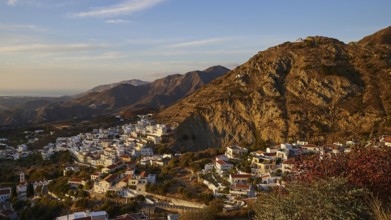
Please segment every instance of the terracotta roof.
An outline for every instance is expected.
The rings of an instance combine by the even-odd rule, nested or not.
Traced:
[[[113,164],[108,166],[105,168],[111,169],[109,170],[119,167],[117,165]]]
[[[260,150],[256,151],[253,153],[260,154],[261,155],[265,153],[264,151]]]
[[[215,162],[218,163],[221,165],[229,165],[229,163],[224,162],[226,161],[219,160]]]
[[[81,183],[83,180],[80,178],[73,178],[69,180],[68,183],[70,182],[74,182],[77,183],[75,182]]]
[[[111,174],[109,175],[105,178],[104,179],[105,181],[110,182],[114,181],[116,178],[117,180],[118,174]]]
[[[145,172],[147,171],[143,171],[140,173],[140,177],[143,177],[141,178],[146,177],[149,175]]]
[[[276,152],[272,153],[265,153],[262,155],[267,156],[276,156]]]
[[[231,188],[236,189],[240,189],[249,190],[250,189],[250,185],[244,184],[236,184]]]
[[[249,178],[253,175],[250,174],[231,174],[231,178]]]
[[[11,189],[9,188],[2,188],[4,189],[0,189],[0,195],[7,195],[11,194]]]
[[[267,177],[268,178],[272,176],[269,174],[265,174],[260,177],[262,178],[266,178]]]
[[[383,141],[386,142],[391,142],[391,136],[383,136]]]
[[[120,181],[124,182],[128,182],[131,177],[131,175],[127,175]]]
[[[327,144],[322,146],[323,148],[327,148],[336,149],[340,147],[334,144]]]
[[[318,146],[314,144],[308,144],[301,147],[305,148],[317,148]]]
[[[295,159],[293,158],[294,159],[290,159],[283,161],[283,164],[295,164]]]

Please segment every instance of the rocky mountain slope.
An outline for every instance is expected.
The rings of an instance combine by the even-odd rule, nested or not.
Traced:
[[[128,115],[135,111],[138,112],[156,110],[167,106],[192,93],[211,81],[229,71],[227,68],[220,66],[215,66],[202,71],[195,71],[189,72],[183,75],[179,74],[171,75],[154,81],[150,83],[137,80],[124,81],[119,83],[103,85],[94,88],[82,94],[76,95],[70,100],[58,102],[40,102],[38,106],[36,99],[33,107],[26,103],[4,111],[0,111],[0,129],[30,125],[58,121],[75,118],[87,118],[100,115],[117,114],[123,112]]]
[[[95,87],[83,93],[76,95],[76,97],[80,97],[89,93],[96,92],[102,92],[115,87],[123,84],[127,84],[135,86],[146,85],[144,84],[148,84],[151,82],[148,82],[140,80],[134,79],[130,79],[132,80],[127,80],[116,83],[101,85]]]
[[[234,143],[256,145],[263,141],[282,142],[303,139],[314,141],[334,141],[367,136],[377,133],[391,133],[391,44],[391,26],[359,41],[347,44],[335,39],[316,36],[292,43],[287,42],[258,53],[245,63],[186,98],[162,111],[158,116],[160,120],[167,123],[174,122],[179,125],[175,137],[178,146],[184,146],[189,150],[196,150],[211,147],[225,146]]]

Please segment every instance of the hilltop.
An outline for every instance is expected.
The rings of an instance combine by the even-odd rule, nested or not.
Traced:
[[[391,89],[391,48],[390,42],[391,26],[359,41],[346,44],[336,39],[317,36],[294,42],[287,42],[260,52],[238,67],[189,96],[161,112],[158,118],[166,123],[174,122],[179,125],[175,136],[177,146],[183,146],[189,150],[197,150],[212,147],[226,146],[233,143],[249,145],[257,145],[265,141],[275,142],[279,143],[296,139],[303,139],[311,141],[336,141],[342,138],[368,137],[374,134],[391,132]]]

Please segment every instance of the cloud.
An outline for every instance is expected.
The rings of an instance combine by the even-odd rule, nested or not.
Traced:
[[[102,8],[95,9],[74,14],[75,17],[110,17],[122,15],[127,15],[150,8],[164,1],[162,0],[131,0],[123,3]]]
[[[0,30],[15,31],[21,31],[28,30],[40,32],[45,31],[45,29],[37,26],[36,25],[26,24],[8,24],[0,23]]]
[[[103,22],[113,24],[128,23],[129,21],[128,20],[118,19],[108,19],[110,20],[106,20]]]
[[[215,44],[217,44],[230,40],[230,38],[215,38],[211,39],[208,39],[196,41],[184,42],[175,44],[167,45],[166,44],[165,48],[177,48],[192,47],[196,47],[208,45]]]
[[[7,0],[7,4],[12,6],[16,5],[16,4],[18,0]]]
[[[108,60],[121,58],[125,56],[123,53],[119,52],[111,51],[113,52],[106,52],[102,54],[98,55],[77,56],[63,57],[57,58],[57,60],[65,60],[82,61],[86,61],[93,60],[91,61],[98,60]]]
[[[84,51],[98,49],[104,48],[108,47],[105,45],[83,44],[27,44],[23,45],[0,46],[0,53],[9,53],[30,52],[65,52]]]

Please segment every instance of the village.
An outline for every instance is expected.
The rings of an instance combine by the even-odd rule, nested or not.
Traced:
[[[193,199],[173,198],[165,195],[161,195],[151,190],[154,185],[160,186],[164,183],[158,177],[162,170],[172,161],[181,159],[181,153],[167,153],[157,154],[155,146],[174,131],[175,127],[155,123],[150,115],[139,115],[137,123],[102,129],[95,129],[89,133],[81,133],[75,136],[57,138],[55,143],[51,143],[36,152],[45,160],[49,159],[57,152],[70,152],[74,159],[74,165],[63,168],[63,176],[67,178],[67,186],[72,189],[85,191],[92,197],[101,198],[114,197],[126,200],[142,196],[145,200],[145,206],[154,206],[172,211],[166,215],[168,219],[178,219],[179,213],[188,210],[205,208],[206,204]],[[284,180],[285,175],[294,171],[295,158],[304,154],[317,154],[324,156],[332,154],[347,153],[358,143],[349,139],[344,143],[335,143],[320,146],[303,141],[297,141],[293,143],[284,143],[268,147],[263,150],[251,151],[247,148],[236,145],[226,147],[223,153],[206,159],[202,170],[191,170],[190,180],[195,181],[203,185],[203,193],[222,199],[224,212],[246,208],[251,200],[255,200],[258,193],[268,191],[275,187],[283,187],[287,184]],[[17,160],[21,158],[25,158],[32,154],[25,143],[14,148],[5,145],[6,139],[2,138],[0,142],[5,146],[0,152],[1,158]],[[62,202],[66,198],[76,201],[79,199],[77,194],[69,194],[59,195],[47,188],[50,182],[55,180],[45,179],[41,181],[32,183],[37,195],[43,196],[42,192],[47,190],[47,195]],[[60,217],[56,219],[81,219],[87,216],[103,216],[102,220],[110,218],[105,210],[94,210],[94,212],[79,212],[69,215]],[[19,173],[20,182],[16,189],[19,199],[27,199],[26,194],[28,183],[23,172]],[[365,144],[377,146],[391,146],[391,136],[384,135]],[[0,202],[4,202],[10,199],[12,195],[12,187],[1,187],[0,192]],[[15,212],[10,208],[2,208],[0,215],[12,219],[17,219]],[[133,213],[131,219],[149,219],[142,208],[139,213]],[[82,177],[74,175],[86,169],[92,172]],[[120,217],[111,219],[126,219],[127,215]],[[183,166],[183,170],[190,170]]]

